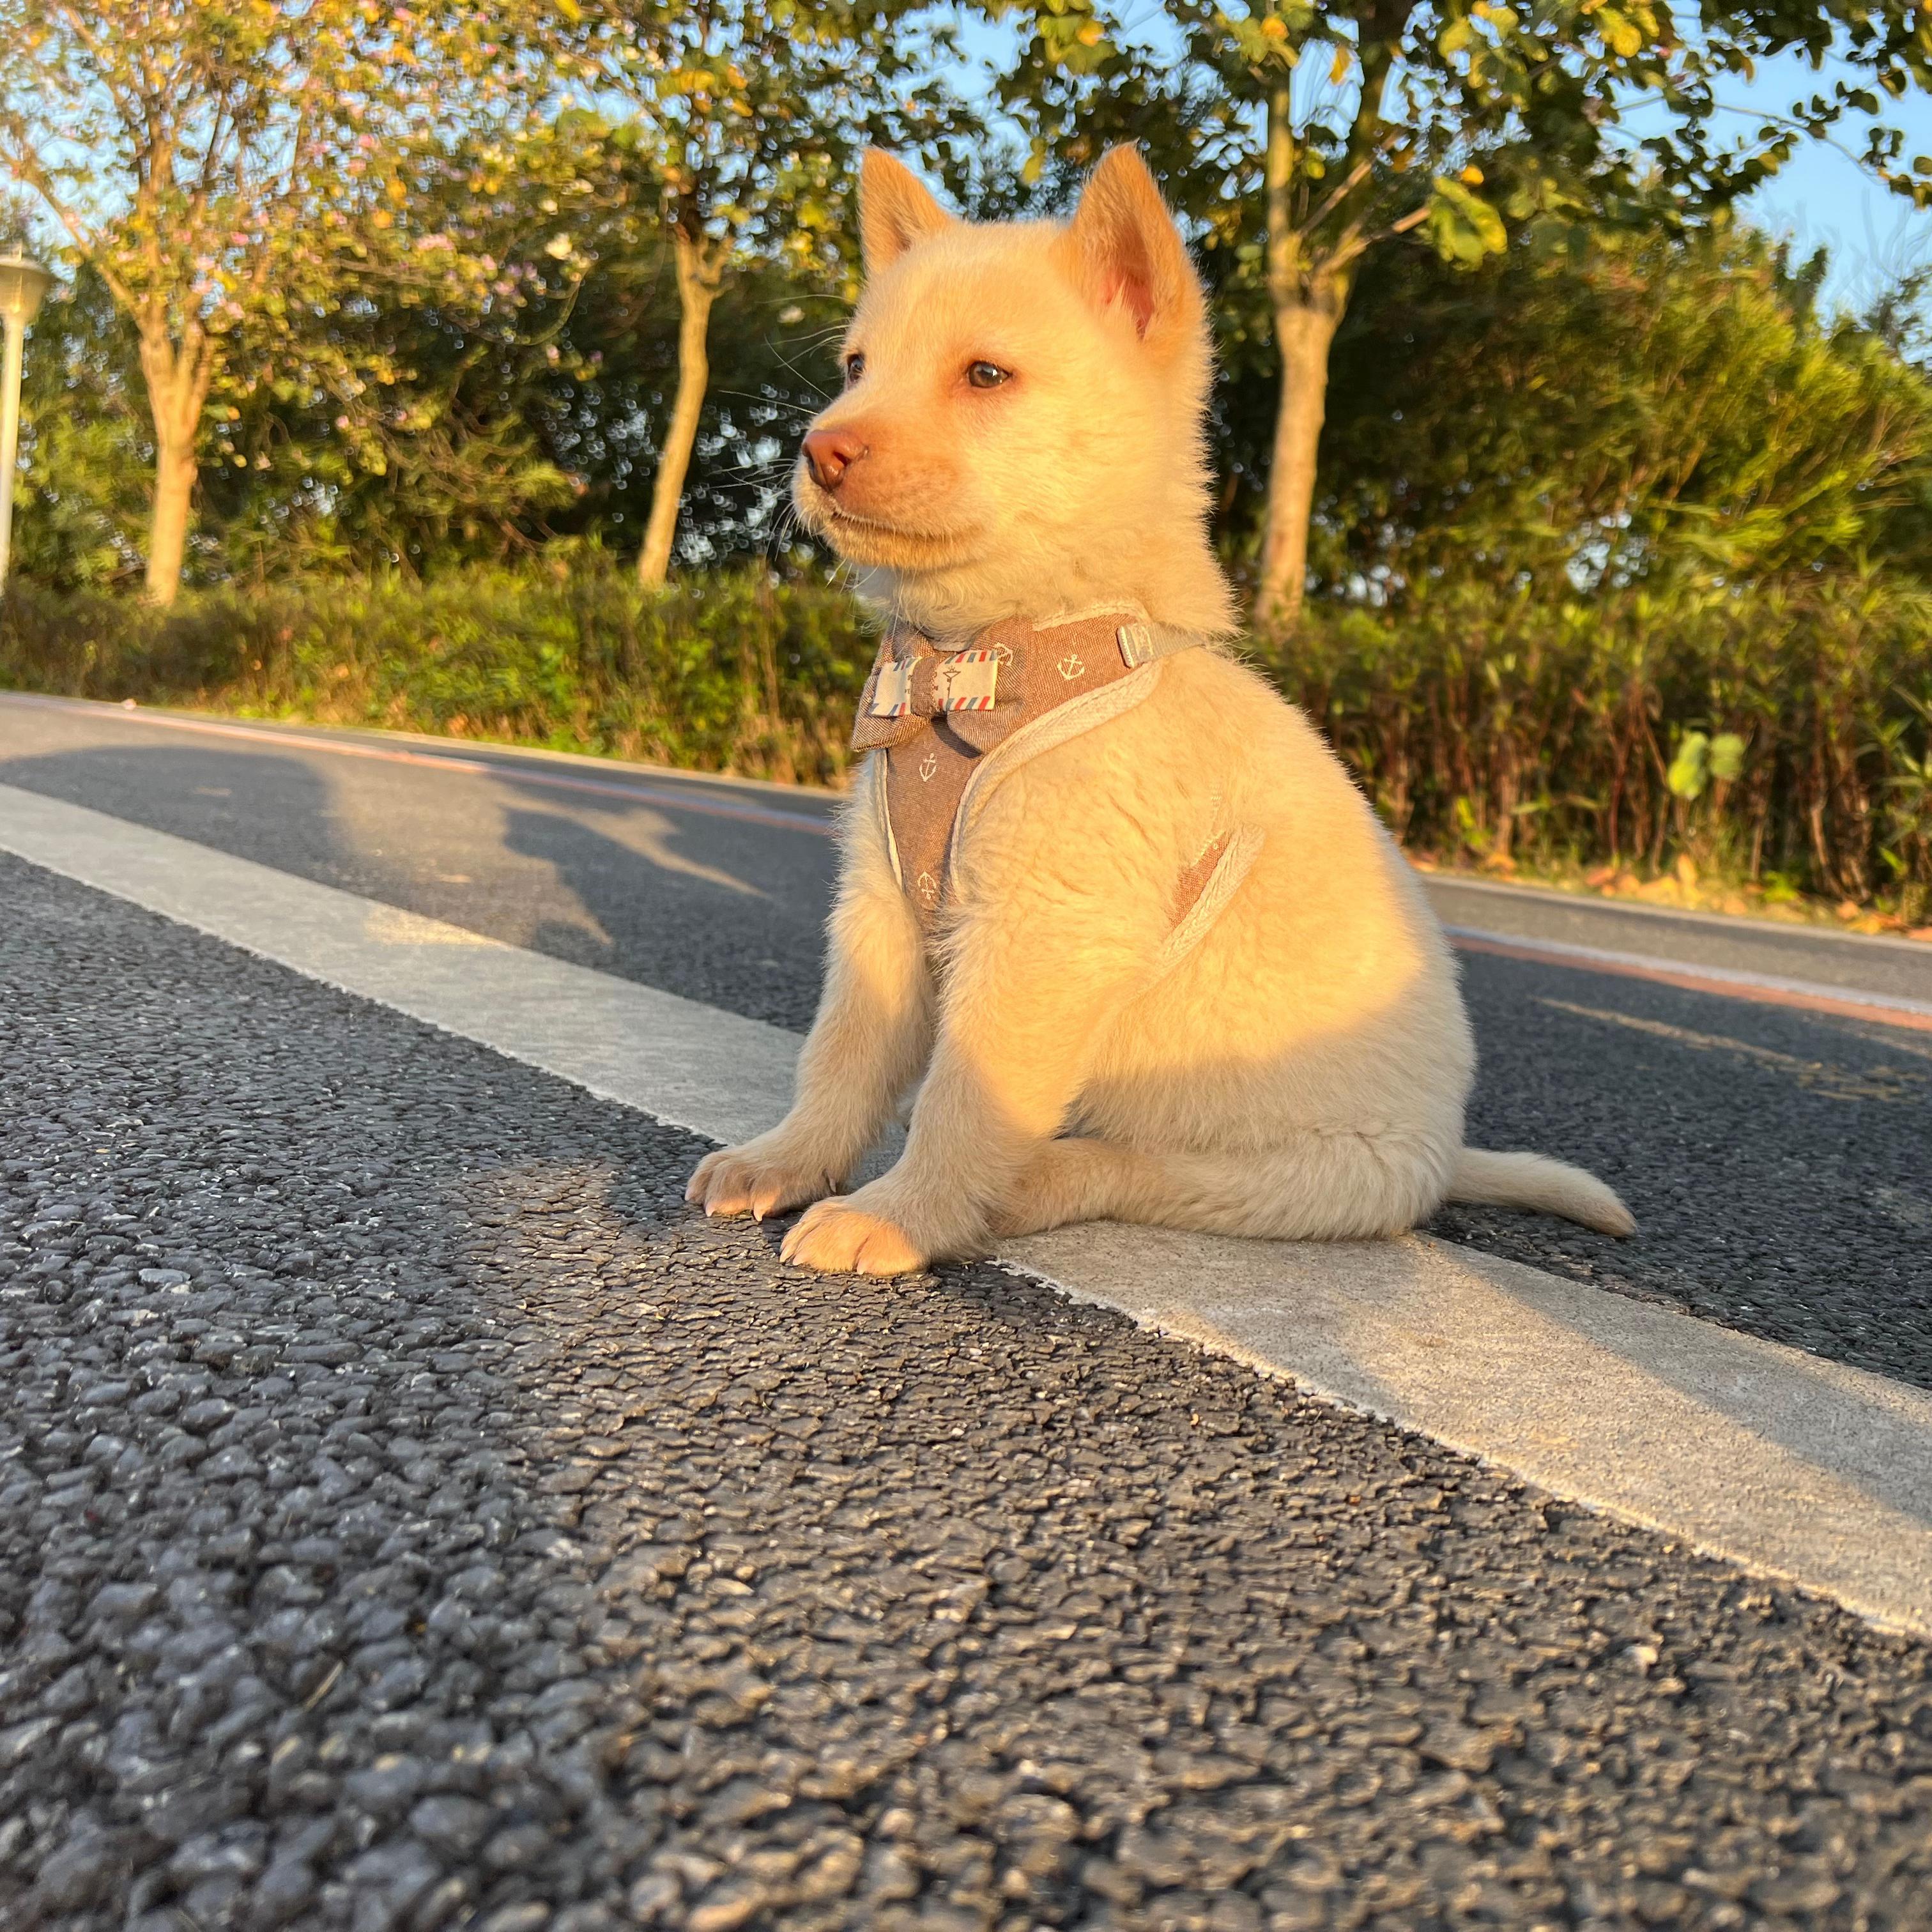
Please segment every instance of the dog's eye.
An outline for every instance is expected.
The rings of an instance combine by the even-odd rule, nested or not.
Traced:
[[[1011,372],[990,362],[982,360],[970,363],[966,373],[969,384],[977,388],[988,389],[999,386],[1010,380]]]
[[[845,380],[848,386],[855,384],[863,374],[866,359],[862,352],[855,352],[846,356],[844,364]]]

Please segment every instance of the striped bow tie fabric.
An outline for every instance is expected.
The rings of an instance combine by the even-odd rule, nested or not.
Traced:
[[[950,652],[930,650],[880,664],[867,713],[874,718],[934,717],[952,712],[992,711],[998,704],[998,678],[1004,653],[996,649],[974,648]]]

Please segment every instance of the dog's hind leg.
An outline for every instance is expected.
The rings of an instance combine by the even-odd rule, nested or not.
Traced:
[[[1232,1235],[1303,1240],[1369,1239],[1402,1232],[1430,1216],[1444,1198],[1455,1153],[1406,1135],[1307,1131],[1274,1148],[1241,1152],[1145,1151],[1097,1138],[1069,1138],[1049,1142],[1022,1172],[996,1216],[996,1232],[1008,1235],[1039,1232],[1076,1221],[1106,1219]]]

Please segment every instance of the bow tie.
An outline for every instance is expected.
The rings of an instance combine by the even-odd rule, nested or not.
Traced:
[[[951,712],[991,711],[996,707],[998,678],[1002,662],[1011,662],[1011,651],[1000,648],[973,648],[944,652],[921,640],[912,655],[881,662],[868,715],[874,718],[934,717]]]

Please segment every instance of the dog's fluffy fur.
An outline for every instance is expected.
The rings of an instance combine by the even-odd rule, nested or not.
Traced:
[[[870,809],[848,813],[825,992],[788,1118],[768,1135],[701,1162],[688,1190],[711,1214],[774,1214],[810,1202],[783,1251],[807,1267],[889,1274],[984,1250],[994,1237],[1102,1216],[1240,1234],[1306,1238],[1379,1237],[1410,1228],[1448,1198],[1548,1210],[1618,1234],[1634,1225],[1614,1192],[1587,1174],[1532,1154],[1474,1152],[1462,1144],[1474,1051],[1450,953],[1410,869],[1339,763],[1303,716],[1220,647],[1168,658],[1146,702],[1017,768],[993,791],[955,862],[956,892],[936,972]],[[868,154],[861,184],[867,287],[845,345],[863,364],[814,428],[838,436],[846,466],[827,489],[802,460],[794,493],[805,519],[861,571],[867,594],[895,616],[955,644],[998,620],[1136,603],[1157,622],[1225,638],[1233,628],[1230,594],[1208,545],[1203,420],[1211,358],[1202,294],[1180,237],[1138,154],[1117,148],[1100,164],[1070,224],[970,226],[952,220],[896,161]],[[1156,976],[1178,874],[1222,826],[1263,833],[1258,859],[1204,939],[1166,976]],[[908,1144],[892,1172],[845,1197],[841,1188],[916,1082]]]

